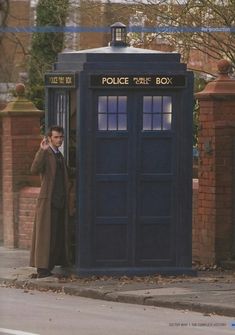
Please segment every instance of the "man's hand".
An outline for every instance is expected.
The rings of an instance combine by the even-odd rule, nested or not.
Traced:
[[[40,148],[44,150],[47,150],[49,147],[48,139],[45,137],[44,137],[40,144]]]

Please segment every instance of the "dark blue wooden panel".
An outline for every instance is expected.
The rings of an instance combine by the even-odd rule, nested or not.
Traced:
[[[139,216],[169,216],[171,213],[172,195],[173,197],[172,190],[172,186],[170,182],[144,182],[142,181],[138,192],[139,202]]]
[[[139,227],[139,231],[138,246],[137,255],[139,255],[139,263],[151,263],[155,262],[155,264],[163,261],[168,262],[172,262],[172,249],[171,228],[171,224],[170,220],[165,220],[164,224],[158,225],[160,224],[143,224]]]
[[[98,182],[96,185],[96,217],[105,216],[127,216],[127,183],[123,182],[115,182],[111,181],[107,182]]]
[[[105,262],[110,261],[114,264],[118,261],[119,263],[120,261],[124,264],[127,263],[127,248],[128,244],[127,225],[120,224],[104,225],[100,224],[96,226],[95,233],[94,253],[95,257],[95,263],[100,262],[104,266]]]
[[[146,137],[142,139],[141,152],[141,169],[142,173],[164,173],[164,174],[172,172],[172,142],[171,138]]]
[[[114,174],[125,173],[127,172],[128,152],[128,141],[124,136],[124,138],[120,136],[120,138],[115,138],[111,137],[107,138],[97,138],[96,147],[96,174]]]

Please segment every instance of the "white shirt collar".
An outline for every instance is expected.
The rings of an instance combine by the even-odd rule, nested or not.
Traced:
[[[59,149],[54,149],[50,144],[50,147],[55,154],[60,152]]]

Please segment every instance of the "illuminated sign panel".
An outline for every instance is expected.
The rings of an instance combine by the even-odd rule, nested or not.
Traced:
[[[55,73],[51,74],[45,74],[45,86],[50,87],[75,87],[75,74]]]
[[[90,75],[90,85],[91,87],[120,88],[139,88],[137,87],[144,88],[186,88],[186,77],[183,75],[171,75],[165,74],[167,75],[159,74],[161,75],[155,74],[157,75]]]

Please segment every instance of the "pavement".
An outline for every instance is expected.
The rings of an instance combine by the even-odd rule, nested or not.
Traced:
[[[18,249],[10,249],[0,246],[0,287],[14,287],[23,289],[27,292],[31,290],[62,292],[66,294],[104,300],[153,306],[163,307],[200,312],[206,315],[214,314],[227,316],[235,318],[235,269],[226,270],[221,268],[207,268],[197,271],[197,276],[192,277],[188,276],[168,276],[154,275],[142,277],[133,277],[121,276],[123,277],[94,276],[87,278],[81,278],[72,274],[66,275],[58,266],[53,270],[54,276],[41,279],[31,279],[30,274],[36,273],[35,269],[28,266],[29,258],[29,251]]]

